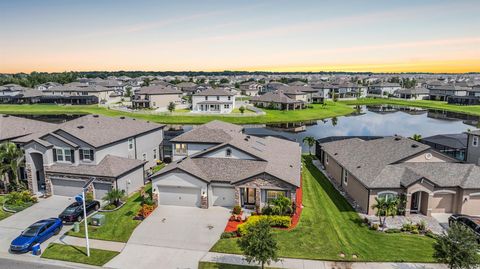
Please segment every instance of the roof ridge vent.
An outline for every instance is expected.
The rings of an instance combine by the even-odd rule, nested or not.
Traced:
[[[396,141],[400,141],[402,139],[400,137],[396,136],[395,136],[394,140]]]
[[[416,144],[412,144],[411,147],[413,148],[417,148],[420,146]]]
[[[125,119],[125,117],[123,116],[121,116],[120,119]]]
[[[77,126],[78,129],[84,129],[84,126],[82,125]]]
[[[100,116],[96,114],[93,115],[94,118],[98,118]]]

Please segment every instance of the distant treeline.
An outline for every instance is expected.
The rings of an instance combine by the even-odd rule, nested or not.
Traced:
[[[0,74],[0,85],[10,84],[11,83],[18,84],[25,87],[31,87],[48,82],[55,82],[63,84],[72,82],[81,77],[90,78],[106,78],[110,76],[120,77],[125,76],[132,78],[143,76],[222,76],[255,75],[307,75],[311,74],[328,75],[383,75],[399,75],[403,74],[414,75],[431,75],[434,73],[384,73],[362,72],[279,72],[271,72],[257,71],[253,72],[241,71],[230,71],[225,71],[214,72],[192,71],[186,71],[182,72],[170,71],[115,71],[112,72],[106,71],[68,72],[57,73],[35,72],[28,74],[24,73],[10,74]],[[466,73],[469,74],[480,74],[478,73]]]

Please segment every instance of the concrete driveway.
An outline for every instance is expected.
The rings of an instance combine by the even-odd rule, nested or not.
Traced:
[[[68,204],[73,203],[73,198],[58,196],[53,196],[46,199],[40,199],[38,203],[1,221],[0,222],[0,253],[8,253],[10,242],[22,232],[26,228],[30,225],[39,220],[58,216]],[[46,248],[47,244],[59,236],[55,236],[42,244],[42,248]],[[62,230],[61,234],[66,230],[65,226]]]
[[[203,209],[190,207],[170,206],[159,206],[134,232],[121,254],[116,257],[104,266],[118,269],[119,268],[197,268],[198,262],[209,250],[219,238],[224,229],[230,214],[230,209],[219,207],[212,207],[208,209]]]

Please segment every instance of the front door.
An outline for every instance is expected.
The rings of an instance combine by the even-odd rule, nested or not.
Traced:
[[[416,192],[412,194],[411,199],[411,212],[413,213],[417,213],[419,211],[420,197],[420,193],[422,192]]]
[[[241,189],[242,199],[242,205],[255,205],[256,195],[256,190],[253,188],[243,188]]]

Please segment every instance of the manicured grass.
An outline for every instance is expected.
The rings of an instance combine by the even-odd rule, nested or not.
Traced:
[[[164,163],[160,163],[162,164],[156,165],[156,166],[152,168],[152,174],[153,174],[159,171],[165,167],[167,165]]]
[[[340,103],[351,105],[376,105],[387,104],[403,106],[418,107],[448,111],[480,116],[480,105],[471,106],[453,105],[446,102],[429,100],[413,100],[411,101],[398,99],[376,98],[362,98],[362,99],[347,101],[340,101]]]
[[[293,111],[265,110],[267,115],[259,116],[241,116],[203,115],[175,115],[161,114],[157,115],[144,112],[126,112],[109,109],[93,105],[87,105],[69,106],[45,104],[23,105],[0,105],[0,114],[15,114],[38,115],[78,114],[98,114],[108,116],[122,116],[133,117],[154,122],[169,124],[200,124],[215,120],[222,120],[228,122],[240,124],[269,123],[275,123],[312,120],[321,119],[350,114],[355,111],[349,106],[341,103],[327,102],[326,106],[315,104],[311,106],[314,108]]]
[[[142,198],[140,197],[140,193],[136,193],[127,199],[125,206],[124,204],[119,210],[111,212],[102,212],[98,214],[104,214],[106,218],[106,223],[102,226],[93,226],[89,225],[89,237],[93,239],[122,242],[127,242],[134,230],[141,222],[133,219],[141,207]],[[71,236],[84,237],[84,226],[82,222],[80,226],[80,230],[77,234],[71,229],[67,234]],[[146,191],[151,191],[151,185],[147,185]]]
[[[247,269],[260,268],[260,266],[253,266],[239,265],[225,264],[221,263],[205,262],[199,262],[199,266],[198,269]],[[273,269],[275,268],[269,267],[264,267],[269,269]]]
[[[85,264],[98,266],[102,266],[119,254],[119,252],[90,248],[90,257],[87,257],[85,247],[74,246],[54,243],[51,243],[45,250],[41,256],[42,258],[58,260]]]
[[[364,226],[359,216],[348,203],[334,188],[331,184],[311,162],[310,157],[305,156],[303,174],[303,200],[304,208],[298,226],[291,231],[279,230],[274,231],[280,247],[279,254],[283,257],[331,260],[386,261],[395,262],[407,261],[412,262],[434,262],[433,256],[433,246],[434,240],[428,237],[401,233],[395,234],[388,234],[370,230]],[[242,254],[236,243],[236,239],[220,239],[211,251],[218,252]],[[340,253],[345,253],[345,258],[340,258]],[[357,255],[359,259],[352,259],[353,254]]]
[[[3,204],[5,199],[5,196],[4,195],[0,195],[0,220],[2,220],[12,215],[12,213],[7,212],[2,209],[3,208]]]

